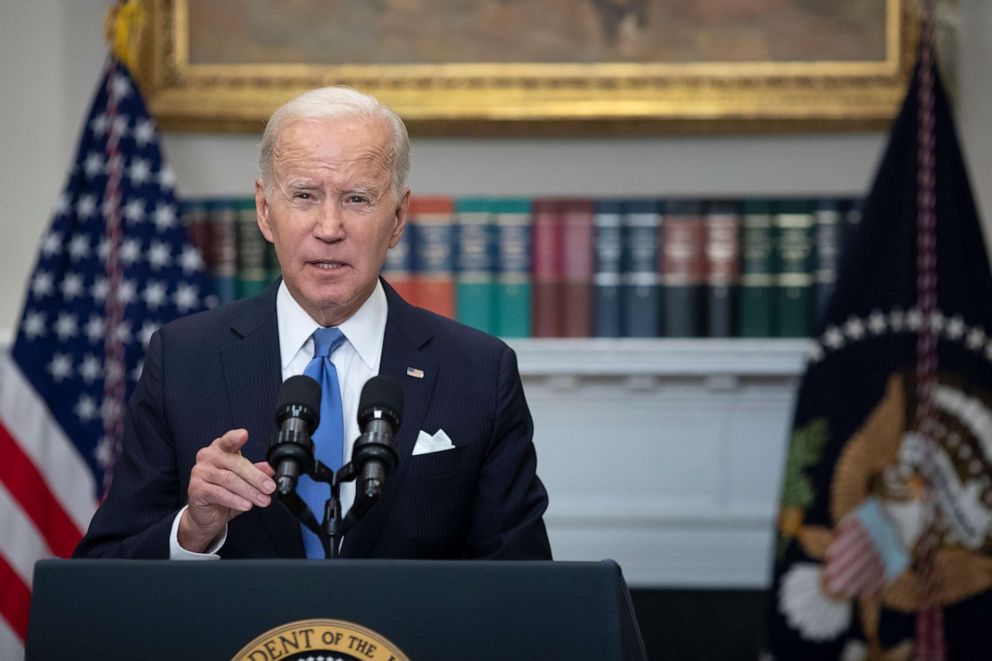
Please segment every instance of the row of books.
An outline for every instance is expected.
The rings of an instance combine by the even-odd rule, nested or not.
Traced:
[[[204,261],[211,286],[218,303],[223,304],[258,293],[279,276],[280,271],[273,246],[265,240],[257,226],[254,198],[217,198],[184,199],[181,204],[181,216],[193,243],[199,251]]]
[[[844,235],[860,221],[860,200],[852,198],[653,199],[503,198],[433,196],[412,198],[407,228],[399,245],[389,253],[382,275],[408,301],[498,336],[511,337],[807,337],[833,289]],[[257,292],[279,274],[273,252],[256,227],[253,199],[215,199],[188,200],[183,214],[206,263],[221,303]]]

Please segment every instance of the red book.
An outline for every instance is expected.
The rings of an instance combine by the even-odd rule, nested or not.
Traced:
[[[594,204],[592,200],[582,199],[575,199],[562,202],[562,229],[561,233],[562,247],[562,306],[559,314],[563,322],[562,335],[566,337],[591,337],[593,333],[593,292],[594,256],[593,246],[594,228]]]
[[[661,252],[662,261],[661,268],[663,286],[664,314],[663,332],[666,337],[696,337],[702,335],[703,294],[707,271],[706,252],[706,234],[701,203],[696,200],[670,200],[662,223]]]
[[[452,197],[434,196],[430,197],[412,197],[410,203],[408,229],[412,229],[411,238],[413,250],[413,282],[409,292],[414,304],[450,318],[455,319],[454,249],[454,206]]]
[[[532,244],[533,248],[532,331],[534,337],[560,337],[564,335],[564,322],[561,312],[563,305],[563,282],[562,201],[551,199],[535,199],[533,203],[533,225]]]

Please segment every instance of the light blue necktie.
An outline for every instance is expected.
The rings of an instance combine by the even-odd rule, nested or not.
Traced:
[[[318,328],[313,334],[314,346],[314,357],[305,369],[304,374],[316,380],[321,386],[320,423],[312,436],[316,458],[335,471],[343,464],[343,435],[344,431],[341,394],[336,368],[329,355],[346,339],[338,328]],[[324,507],[330,493],[328,484],[314,482],[308,475],[302,475],[298,482],[297,492],[312,510],[319,522],[323,520]],[[322,559],[325,555],[320,539],[308,529],[303,527],[303,540],[307,558]]]

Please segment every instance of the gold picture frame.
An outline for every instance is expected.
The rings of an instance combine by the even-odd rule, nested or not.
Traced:
[[[863,0],[884,6],[884,26],[878,25],[879,56],[865,59],[784,61],[606,62],[474,62],[433,64],[198,61],[191,59],[191,6],[203,0],[148,0],[142,36],[142,55],[137,73],[150,108],[164,129],[258,132],[273,108],[304,90],[328,84],[346,84],[375,95],[401,115],[415,135],[526,134],[620,134],[670,132],[850,130],[882,127],[894,116],[907,84],[915,57],[919,13],[916,0]],[[292,2],[279,7],[285,13],[308,3]]]

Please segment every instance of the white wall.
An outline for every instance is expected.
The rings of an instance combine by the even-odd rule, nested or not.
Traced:
[[[412,185],[416,193],[560,194],[857,193],[866,190],[885,137],[877,133],[856,134],[780,135],[614,139],[414,139]],[[6,161],[0,183],[0,221],[4,230],[0,253],[5,277],[0,282],[0,339],[10,339],[39,239],[64,178],[79,128],[98,78],[104,53],[103,16],[108,0],[43,0],[0,3],[0,75],[5,96],[0,108],[0,150]],[[992,96],[986,72],[992,67],[992,4],[986,0],[961,0],[962,30],[961,128],[981,206],[992,211]],[[178,177],[181,194],[250,194],[255,171],[257,137],[244,135],[169,134],[164,139],[166,153]]]
[[[19,316],[27,277],[33,267],[41,234],[50,220],[50,212],[65,181],[65,176],[75,148],[79,130],[91,100],[105,52],[102,29],[106,0],[41,0],[37,2],[4,0],[0,5],[0,80],[3,86],[3,99],[0,103],[0,149],[4,162],[0,184],[0,260],[3,276],[0,280],[0,340],[12,340],[12,330]]]

